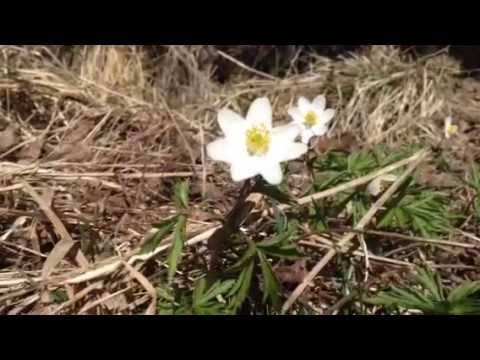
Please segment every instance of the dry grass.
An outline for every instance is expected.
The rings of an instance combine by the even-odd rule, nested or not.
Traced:
[[[75,46],[63,57],[54,48],[2,46],[0,50],[0,206],[0,313],[135,313],[149,307],[150,313],[155,300],[149,280],[162,268],[153,257],[148,261],[131,262],[151,225],[172,214],[171,187],[176,178],[191,179],[195,214],[187,226],[191,238],[218,225],[215,213],[226,209],[236,189],[226,178],[227,174],[205,160],[201,147],[218,133],[215,118],[216,111],[225,105],[241,112],[254,97],[267,95],[275,105],[276,118],[286,122],[288,105],[300,95],[311,96],[325,92],[329,102],[338,112],[332,134],[336,136],[349,131],[363,147],[379,143],[398,144],[423,142],[434,145],[440,144],[444,116],[452,115],[466,128],[476,127],[480,110],[479,84],[460,77],[460,65],[443,53],[415,60],[390,46],[374,46],[357,55],[337,60],[314,56],[306,72],[282,78],[266,77],[235,60],[228,83],[222,84],[215,80],[215,48],[208,46],[162,46],[154,51],[140,46]],[[475,138],[460,137],[459,142],[447,144],[453,149],[471,146],[470,161],[479,155]],[[73,278],[106,266],[112,266],[112,270],[82,282],[68,282]],[[65,290],[68,301],[59,306],[52,298],[52,290]],[[69,248],[58,249],[66,237]],[[452,156],[465,161],[464,152]],[[45,271],[45,263],[55,265]]]

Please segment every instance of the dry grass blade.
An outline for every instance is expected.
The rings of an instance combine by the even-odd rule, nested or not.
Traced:
[[[365,234],[368,234],[382,236],[386,238],[417,242],[426,243],[431,244],[444,245],[463,248],[478,248],[479,246],[475,244],[463,243],[445,240],[432,239],[413,236],[409,236],[401,234],[394,233],[374,230],[361,230],[349,229],[348,231]]]
[[[255,69],[248,66],[231,56],[227,54],[220,50],[217,50],[217,53],[226,59],[246,70],[262,77],[269,79],[269,80],[278,81],[276,77]]]
[[[87,303],[86,305],[79,310],[78,314],[81,315],[88,312],[90,310],[114,298],[123,294],[131,289],[131,287],[126,287],[128,288],[123,289],[111,294],[109,294],[99,299],[92,302]]]
[[[145,289],[151,297],[152,299],[146,311],[145,315],[155,315],[156,311],[157,297],[156,290],[147,278],[132,266],[126,262],[122,262],[125,267],[133,278],[135,278]]]
[[[56,281],[60,284],[77,284],[92,280],[112,274],[115,271],[121,266],[122,260],[115,257],[107,260],[102,263],[97,265],[97,268],[79,273],[77,270],[63,275],[57,278],[50,280],[52,281]],[[152,258],[170,248],[171,242],[157,247],[154,251],[150,253],[132,256],[128,261],[129,265],[139,261],[146,261]],[[219,228],[219,226],[215,226],[193,237],[186,242],[184,246],[192,246],[204,241],[208,240],[211,235]],[[37,282],[42,281],[41,277],[33,277],[29,279],[19,278],[0,280],[0,287],[6,287],[24,284],[30,281]]]
[[[362,230],[371,220],[380,208],[384,206],[384,205],[416,168],[429,154],[427,150],[422,150],[410,158],[410,165],[408,168],[373,205],[369,210],[362,218],[355,227],[356,230]],[[282,313],[286,313],[300,295],[316,276],[328,263],[335,255],[337,250],[331,249],[314,267],[306,277],[302,283],[293,291],[282,307]],[[349,243],[356,235],[354,232],[350,232],[342,238],[337,245],[342,247]]]
[[[103,281],[98,281],[89,285],[75,294],[74,295],[72,299],[63,303],[57,308],[54,310],[53,314],[57,314],[63,310],[73,305],[90,293],[91,291],[99,289],[102,289],[103,285]]]
[[[62,239],[57,243],[45,261],[42,270],[42,279],[46,280],[50,275],[54,269],[68,253],[74,244],[74,242],[64,225],[58,217],[52,210],[49,203],[28,184],[23,182],[23,190],[32,197],[33,200],[38,204],[40,208],[45,214],[50,221]],[[88,263],[84,257],[80,256],[79,259],[82,266],[88,266]]]

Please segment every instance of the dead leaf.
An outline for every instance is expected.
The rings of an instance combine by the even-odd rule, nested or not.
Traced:
[[[325,136],[319,137],[315,142],[314,147],[314,151],[318,154],[325,153],[329,151],[340,150],[351,152],[355,151],[359,149],[359,145],[355,137],[350,132],[346,132],[334,138],[329,138]]]
[[[71,143],[62,144],[49,155],[49,160],[62,160],[67,162],[86,161],[90,159],[92,154],[91,150],[89,146],[81,142]]]
[[[55,228],[56,232],[60,235],[61,239],[55,246],[45,261],[42,270],[41,278],[45,279],[52,273],[54,269],[68,253],[74,244],[74,242],[64,225],[58,217],[53,211],[50,206],[48,196],[42,196],[27,183],[23,183],[23,190],[36,202]]]
[[[63,140],[63,142],[68,144],[75,143],[83,141],[92,130],[95,126],[95,121],[91,119],[86,120],[84,118],[82,121],[78,121],[77,125],[75,126]]]
[[[18,137],[16,133],[17,129],[16,125],[10,124],[4,130],[0,132],[0,151],[2,152],[7,150],[18,142]]]
[[[454,187],[462,184],[457,177],[450,173],[446,172],[439,172],[434,165],[425,165],[421,170],[419,174],[419,178],[420,182],[427,184],[434,187]]]
[[[303,282],[304,278],[307,276],[308,272],[306,268],[306,259],[297,260],[293,265],[275,266],[273,270],[279,282],[283,285],[297,285]]]
[[[26,145],[19,151],[17,153],[17,158],[19,159],[18,163],[30,163],[35,161],[38,160],[41,154],[44,143],[44,139],[43,137],[39,137],[38,139],[33,142]]]

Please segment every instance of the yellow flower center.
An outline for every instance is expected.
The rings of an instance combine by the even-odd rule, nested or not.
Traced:
[[[318,118],[315,112],[313,111],[309,111],[305,116],[305,118],[304,123],[307,128],[310,128],[317,124]]]
[[[447,127],[447,132],[449,135],[453,135],[457,133],[458,131],[458,126],[456,125],[450,125],[448,126]]]
[[[271,139],[270,132],[263,124],[259,126],[253,127],[247,130],[246,137],[246,145],[248,153],[252,156],[261,156],[266,154],[269,148],[270,143]]]

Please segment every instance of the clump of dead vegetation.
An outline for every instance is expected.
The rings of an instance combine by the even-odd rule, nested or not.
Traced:
[[[287,119],[287,109],[295,97],[325,94],[338,113],[329,140],[323,139],[316,144],[316,156],[321,159],[336,149],[351,154],[383,144],[392,147],[422,143],[445,161],[420,167],[420,181],[450,194],[456,200],[451,206],[464,216],[447,238],[456,244],[422,243],[423,237],[408,230],[387,231],[379,237],[406,236],[382,256],[370,256],[370,287],[378,288],[392,280],[404,282],[411,264],[427,262],[443,273],[450,283],[457,284],[463,279],[477,280],[478,228],[473,210],[478,189],[470,185],[478,155],[479,82],[461,76],[461,66],[444,52],[415,59],[394,46],[372,46],[352,55],[335,59],[311,55],[301,72],[295,70],[295,53],[288,72],[258,70],[236,59],[235,53],[209,46],[76,46],[70,47],[2,46],[0,56],[0,312],[7,314],[41,313],[104,314],[157,313],[164,302],[158,291],[168,268],[167,257],[172,236],[166,236],[151,254],[142,252],[153,224],[159,224],[178,213],[172,198],[176,182],[189,180],[189,208],[185,223],[186,241],[181,265],[175,274],[177,287],[186,292],[205,274],[205,242],[217,227],[239,191],[220,167],[205,160],[204,146],[217,135],[216,112],[225,105],[241,113],[257,96],[267,96],[274,105],[276,119]],[[339,256],[316,272],[315,285],[300,297],[295,312],[336,313],[353,299],[352,288],[341,283],[360,276],[355,269],[363,268],[363,247],[355,247],[352,254]],[[307,222],[298,229],[307,261],[293,263],[275,262],[276,279],[297,286],[304,283],[308,273],[325,254],[336,253],[336,242],[355,233],[350,224],[314,231]],[[292,196],[302,198],[328,190],[314,184],[305,164],[299,161],[288,183]],[[271,205],[265,204],[265,214],[244,226],[259,228],[272,235]],[[443,120],[451,115],[459,126],[458,136],[443,140]],[[217,78],[223,64],[228,64],[228,80]],[[352,173],[347,182],[368,174]],[[210,300],[204,287],[197,291]],[[359,313],[362,305],[352,307]],[[166,289],[163,296],[172,296]]]

